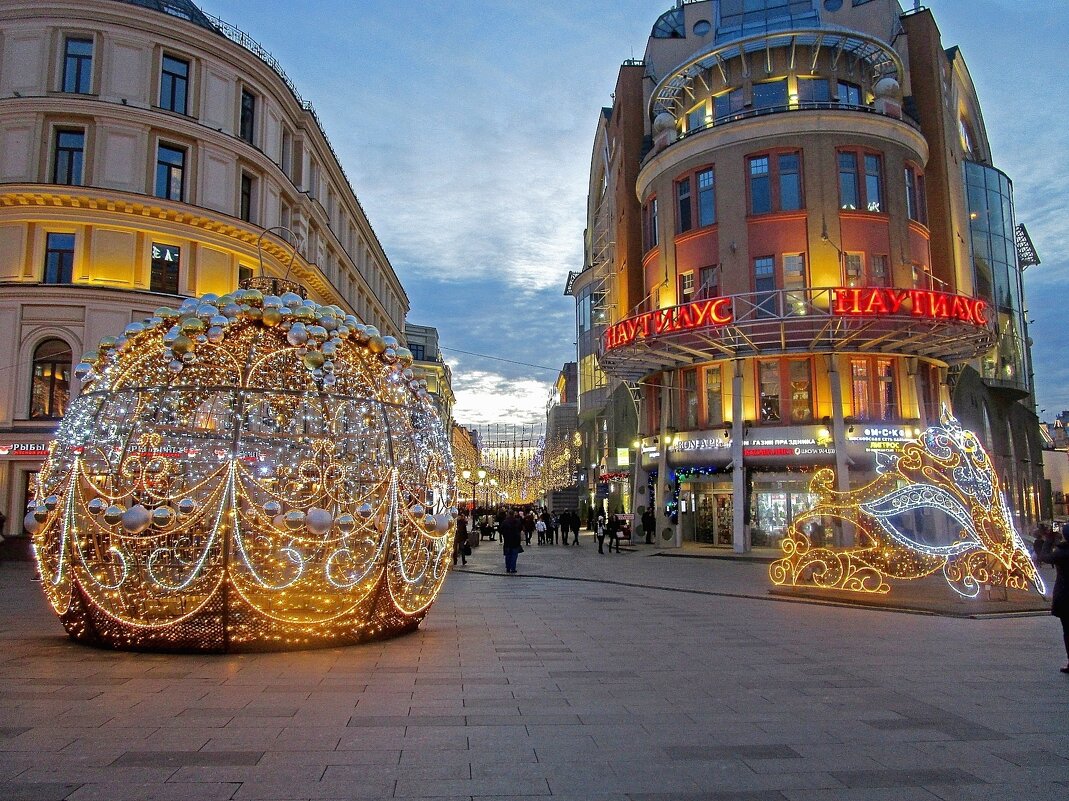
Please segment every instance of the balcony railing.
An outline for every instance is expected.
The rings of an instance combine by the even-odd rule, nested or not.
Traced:
[[[690,302],[680,306],[643,312],[607,327],[600,342],[600,364],[607,374],[626,380],[636,380],[653,372],[712,360],[801,352],[864,352],[926,357],[951,364],[969,360],[992,348],[998,334],[985,302],[971,297],[923,289],[871,287],[858,288],[836,287],[754,292]]]
[[[781,113],[803,111],[829,111],[870,114],[902,121],[919,131],[919,124],[905,113],[900,117],[885,113],[872,106],[844,103],[836,101],[798,101],[768,106],[751,108],[729,113],[708,121],[705,125],[687,131],[680,134],[678,141],[730,123],[750,119]]]

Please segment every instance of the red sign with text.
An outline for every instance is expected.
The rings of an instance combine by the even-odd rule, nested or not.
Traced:
[[[841,316],[872,316],[905,315],[936,320],[956,320],[979,326],[987,325],[987,303],[982,300],[954,294],[929,290],[862,287],[858,288],[839,288],[832,290],[832,313]]]
[[[684,305],[651,311],[622,321],[609,327],[604,334],[604,351],[631,344],[638,339],[667,333],[727,325],[733,321],[730,298],[722,297],[689,303]]]

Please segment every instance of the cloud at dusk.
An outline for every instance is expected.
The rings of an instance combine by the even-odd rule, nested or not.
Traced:
[[[548,0],[535,4],[470,0],[396,2],[323,0],[302,5],[300,14],[278,14],[278,4],[264,0],[203,0],[202,7],[248,31],[279,59],[306,99],[313,103],[366,212],[411,300],[410,322],[438,327],[446,358],[457,359],[454,374],[458,422],[481,423],[515,415],[517,423],[543,419],[545,398],[561,364],[574,359],[574,301],[562,294],[568,271],[582,269],[587,181],[594,135],[601,107],[609,105],[620,63],[641,56],[653,22],[676,0]],[[1069,146],[1064,83],[1069,66],[1063,31],[1069,30],[1069,3],[998,0],[928,0],[947,47],[959,45],[978,89],[996,165],[1014,180],[1017,220],[1026,224],[1044,263],[1026,273],[1039,403],[1049,417],[1069,405],[1069,375],[1060,367],[1069,267]],[[452,348],[524,363],[517,364],[450,352]]]

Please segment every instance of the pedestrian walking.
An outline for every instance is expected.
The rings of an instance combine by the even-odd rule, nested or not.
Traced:
[[[604,554],[603,548],[606,535],[606,521],[604,517],[599,515],[596,522],[596,537],[598,544],[598,554]]]
[[[547,544],[547,536],[546,525],[543,519],[538,519],[535,524],[535,529],[537,536],[537,541],[538,545],[543,545]]]
[[[572,545],[579,545],[579,531],[581,524],[581,520],[578,512],[572,511],[570,514],[570,526],[573,533],[573,538]]]
[[[468,517],[462,512],[457,520],[454,538],[453,559],[453,565],[456,566],[459,557],[462,561],[462,565],[466,566],[466,556],[471,554],[471,547],[468,540],[469,535],[468,528]]]
[[[1061,673],[1069,674],[1069,543],[1063,530],[1063,536],[1061,541],[1042,557],[1044,561],[1054,565],[1056,570],[1056,580],[1053,588],[1051,614],[1059,618],[1062,626],[1064,647],[1066,651],[1067,666],[1060,669]]]
[[[523,534],[521,521],[513,512],[504,518],[499,529],[502,543],[505,563],[507,574],[517,574],[517,559],[519,554],[523,552],[522,541]]]
[[[619,548],[621,523],[618,517],[614,514],[609,519],[607,524],[608,548],[608,552],[611,553],[615,543],[616,553],[620,553],[620,546]]]
[[[652,508],[646,508],[641,517],[641,522],[646,544],[652,544],[656,526],[656,518]]]
[[[529,546],[531,543],[532,536],[535,531],[535,518],[533,512],[528,511],[523,517],[522,522],[522,531],[525,538],[525,544]]]

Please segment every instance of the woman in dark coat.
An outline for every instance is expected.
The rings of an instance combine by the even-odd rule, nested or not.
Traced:
[[[1063,636],[1067,659],[1067,666],[1059,670],[1064,673],[1069,674],[1069,541],[1065,540],[1063,532],[1063,539],[1040,558],[1056,567],[1056,578],[1052,596],[1052,607],[1051,614],[1059,618],[1063,629]]]

